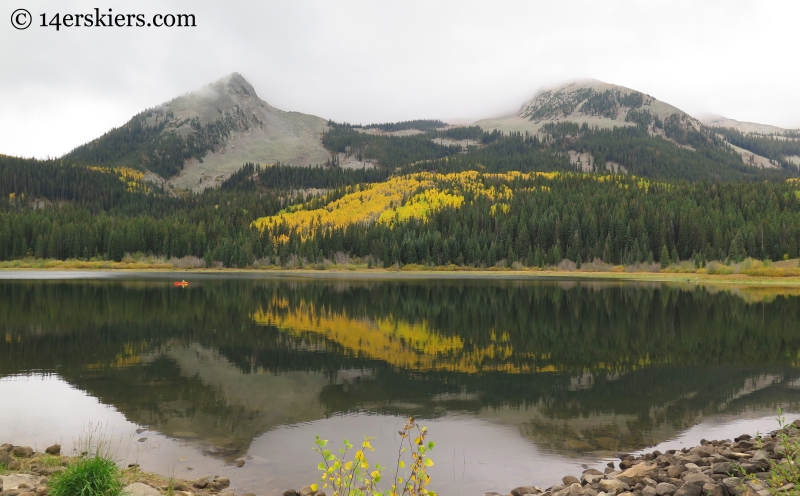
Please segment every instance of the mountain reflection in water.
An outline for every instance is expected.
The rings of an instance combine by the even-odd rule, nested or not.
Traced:
[[[445,281],[425,282],[310,281],[200,278],[185,289],[173,289],[169,280],[142,280],[46,281],[0,281],[0,377],[51,373],[125,415],[126,419],[201,450],[216,446],[213,455],[228,463],[247,455],[255,439],[277,428],[324,420],[358,412],[394,417],[408,415],[445,422],[454,415],[509,427],[543,452],[576,457],[602,457],[618,451],[634,451],[657,445],[710,418],[735,418],[800,405],[800,373],[798,369],[800,297],[744,290],[714,292],[690,286],[578,282]],[[314,438],[294,440],[309,447]]]

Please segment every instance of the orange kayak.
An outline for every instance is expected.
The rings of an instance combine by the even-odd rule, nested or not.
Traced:
[[[182,281],[177,281],[173,282],[173,285],[177,287],[185,287],[189,285],[190,284],[186,281],[184,280]]]

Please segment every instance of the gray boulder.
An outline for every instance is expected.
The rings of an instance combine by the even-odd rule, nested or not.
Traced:
[[[694,484],[689,484],[687,483],[682,486],[676,491],[674,496],[699,496],[703,488]]]
[[[741,496],[745,493],[745,489],[742,483],[740,478],[736,477],[732,477],[730,478],[726,478],[722,480],[722,484],[726,487],[729,495],[734,496]]]
[[[678,488],[672,484],[663,482],[657,485],[655,489],[656,493],[660,496],[670,496],[674,495]]]

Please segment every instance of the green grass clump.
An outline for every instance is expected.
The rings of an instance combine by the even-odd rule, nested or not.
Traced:
[[[121,472],[114,460],[109,457],[98,455],[88,458],[83,458],[52,478],[50,482],[50,496],[117,496],[121,493],[123,486],[121,478]]]

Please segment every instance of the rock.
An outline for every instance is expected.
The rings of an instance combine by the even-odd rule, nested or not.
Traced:
[[[726,488],[729,495],[734,496],[741,496],[744,494],[745,490],[740,478],[736,477],[729,478],[722,479],[722,483]]]
[[[569,475],[562,478],[562,481],[565,486],[571,486],[571,485],[576,483],[580,484],[580,480],[573,476]]]
[[[627,477],[635,480],[641,478],[647,477],[657,472],[658,466],[655,464],[640,463],[635,465],[628,469],[622,472],[618,477]]]
[[[619,494],[626,491],[630,490],[629,486],[621,481],[614,479],[604,479],[599,481],[600,485],[607,494]]]
[[[650,486],[648,486],[642,489],[642,496],[657,496],[657,493],[655,488]]]
[[[32,448],[28,446],[17,446],[12,449],[11,452],[14,456],[22,458],[30,458],[34,452]]]
[[[0,452],[0,465],[4,465],[7,466],[14,460],[7,452],[1,451]]]
[[[708,476],[702,473],[685,473],[682,478],[686,484],[696,485],[701,489],[705,483],[714,483],[714,480]]]
[[[483,496],[504,496],[499,493],[495,492],[488,492],[483,494],[485,495]]]
[[[725,491],[722,485],[714,483],[707,483],[702,487],[702,492],[708,496],[725,496]]]
[[[240,468],[244,466],[246,462],[244,459],[239,459],[237,460],[236,461],[236,466]]]
[[[225,447],[217,446],[211,446],[205,449],[206,453],[214,455],[224,455],[229,454],[234,452],[235,450],[230,449]]]
[[[39,476],[27,474],[12,474],[4,476],[0,476],[0,487],[1,485],[4,491],[14,490],[22,487],[23,489],[32,488],[40,484],[43,480],[43,478]]]
[[[242,496],[257,496],[253,493],[246,493]]]
[[[156,489],[150,486],[140,482],[136,482],[123,488],[122,493],[128,496],[161,496],[160,492]]]
[[[762,450],[758,450],[753,453],[752,457],[749,461],[763,470],[769,469],[770,465],[770,459],[766,453]]]
[[[230,486],[230,479],[226,477],[218,477],[213,481],[219,484],[220,489],[221,488],[226,488]]]
[[[699,456],[690,454],[683,457],[683,459],[685,464],[691,463],[698,464],[702,462],[702,458]]]
[[[725,474],[732,473],[733,471],[731,464],[727,462],[721,463],[716,463],[711,466],[713,473],[718,474]]]
[[[316,491],[311,488],[310,486],[305,486],[307,487],[303,487],[299,493],[300,496],[314,496],[316,492]]]
[[[662,482],[657,485],[655,489],[658,496],[671,496],[677,491],[677,487],[673,484]]]
[[[17,496],[37,496],[35,492],[27,491],[17,494],[19,495]]]
[[[693,471],[695,472],[700,470],[700,468],[697,464],[693,463],[689,462],[691,463],[686,463],[684,466],[685,470],[690,471],[690,472]]]
[[[685,468],[681,465],[672,465],[667,468],[667,473],[668,477],[674,478],[678,478],[685,470]]]
[[[740,471],[744,473],[745,474],[753,474],[761,471],[760,466],[752,463],[746,462],[747,463],[742,463],[739,465]]]
[[[595,470],[593,474],[592,472],[587,471],[582,474],[581,478],[581,482],[585,484],[594,484],[598,482],[604,478],[604,474],[600,473]]]
[[[694,484],[685,484],[676,491],[674,496],[699,496],[703,488]]]
[[[569,496],[583,496],[584,494],[583,488],[579,482],[575,482],[570,484],[568,488],[565,490]],[[567,477],[563,478],[567,480]],[[574,477],[571,478],[575,479]]]
[[[218,493],[218,496],[235,496],[235,492],[233,491],[226,491]]]
[[[43,476],[50,476],[54,474],[62,472],[66,470],[66,467],[62,466],[50,467],[44,466],[46,467],[40,467],[35,471]]]
[[[295,490],[291,489],[284,491],[283,496],[298,496],[298,494]]]
[[[6,444],[8,443],[0,445],[0,451],[10,452],[13,448],[13,445],[11,444]]]
[[[173,484],[173,489],[177,491],[192,492],[191,487],[187,484],[183,482],[179,481],[174,481]]]
[[[697,447],[690,449],[690,454],[698,456],[701,458],[710,457],[715,451],[707,447],[703,446],[704,447]]]
[[[521,486],[511,490],[511,494],[514,496],[523,496],[526,494],[536,494],[542,492],[538,490],[533,486]]]
[[[748,496],[754,495],[761,496],[770,496],[771,493],[768,487],[764,482],[756,480],[757,481],[748,480],[745,484],[745,495]]]
[[[208,477],[204,477],[193,482],[193,487],[200,489],[204,489],[209,486],[209,482]]]
[[[50,455],[54,455],[55,456],[60,455],[61,451],[61,445],[57,443],[47,448],[46,447],[45,453]]]

